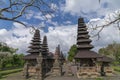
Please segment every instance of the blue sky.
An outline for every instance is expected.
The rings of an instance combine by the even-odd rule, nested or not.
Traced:
[[[56,8],[56,11],[50,15],[53,15],[51,16],[47,14],[46,13],[46,17],[49,19],[47,21],[42,14],[42,13],[37,10],[33,9],[30,9],[29,12],[31,14],[27,14],[19,19],[20,20],[30,25],[33,25],[37,27],[44,27],[44,29],[41,29],[41,38],[45,35],[47,35],[48,39],[48,43],[49,45],[50,51],[54,52],[55,47],[59,44],[61,45],[61,50],[62,48],[63,52],[67,53],[71,45],[76,43],[76,35],[77,25],[77,21],[79,17],[83,17],[87,25],[88,24],[92,21],[93,25],[101,25],[105,24],[106,20],[108,19],[108,15],[112,15],[111,16],[115,13],[119,12],[120,10],[120,0],[101,0],[101,2],[100,4],[98,0],[59,0],[55,0],[55,2],[51,3],[51,8],[54,7]],[[19,48],[19,53],[26,53],[27,47],[29,45],[30,41],[32,38],[33,34],[30,34],[30,28],[27,28],[20,24],[13,22],[6,21],[0,20],[0,37],[3,37],[0,41],[5,42],[10,46],[17,48]],[[109,30],[113,30],[113,25],[109,25],[111,26],[109,28],[104,30],[101,33],[102,36],[100,40],[99,41],[94,40],[97,38],[92,38],[93,42],[92,43],[95,47],[93,50],[97,51],[99,48],[104,47],[108,44],[112,43],[113,41],[120,42],[119,38],[118,36],[114,37],[114,35],[118,35],[118,31],[116,31],[116,33],[109,35],[111,34],[107,34],[111,31]],[[7,14],[8,18],[10,15]],[[6,1],[8,0],[4,0],[2,1]],[[114,20],[113,16],[112,19],[113,20]],[[1,4],[0,8],[2,6]],[[88,27],[89,29],[89,24]],[[115,30],[117,30],[116,28]],[[101,44],[99,44],[100,42]],[[7,3],[6,4],[7,6]],[[92,37],[92,34],[91,35]],[[66,40],[67,39],[69,40]]]

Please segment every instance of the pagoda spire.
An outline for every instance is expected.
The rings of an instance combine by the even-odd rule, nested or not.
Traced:
[[[43,57],[46,57],[47,56],[49,51],[48,46],[47,40],[47,36],[44,36],[42,46],[42,53]]]
[[[26,52],[33,54],[38,54],[39,55],[40,50],[41,52],[41,43],[40,45],[41,41],[40,36],[40,32],[37,28],[35,31],[34,37],[33,35],[33,39],[32,39],[30,44],[32,44],[28,47],[31,48]]]
[[[77,38],[77,47],[78,51],[83,50],[89,50],[93,48],[94,47],[90,44],[91,42],[92,41],[88,38],[90,37],[88,34],[87,28],[83,19],[84,18],[79,18],[78,21],[78,25]]]
[[[55,53],[55,58],[59,59],[60,57],[60,53],[61,55],[60,50],[60,46],[59,44],[56,48]]]

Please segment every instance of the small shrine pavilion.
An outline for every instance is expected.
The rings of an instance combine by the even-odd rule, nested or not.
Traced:
[[[79,68],[78,69],[77,74],[78,78],[85,78],[92,77],[90,78],[98,77],[100,75],[98,71],[97,72],[96,62],[98,58],[100,58],[102,57],[95,52],[90,50],[94,47],[90,44],[92,42],[90,38],[89,40],[90,36],[88,34],[87,28],[85,23],[83,19],[84,18],[79,18],[78,20],[78,24],[77,39],[77,52],[74,58],[75,58],[75,63],[77,63]]]
[[[52,75],[55,76],[62,76],[63,70],[62,72],[62,67],[64,60],[65,60],[63,55],[61,51],[60,50],[60,46],[59,44],[56,48],[54,56],[54,61],[53,66],[51,70]]]
[[[89,77],[93,78],[97,77],[101,75],[101,76],[105,76],[105,74],[110,75],[112,75],[112,71],[110,67],[109,68],[109,63],[111,63],[112,59],[108,57],[100,55],[101,54],[98,54],[90,49],[94,48],[93,47],[93,45],[89,44],[93,41],[90,38],[89,33],[88,35],[89,31],[88,33],[87,28],[83,18],[79,18],[78,20],[78,24],[77,37],[77,52],[74,58],[75,58],[75,62],[77,63],[79,68],[77,74],[78,78],[85,78]],[[100,63],[99,65],[96,63]]]

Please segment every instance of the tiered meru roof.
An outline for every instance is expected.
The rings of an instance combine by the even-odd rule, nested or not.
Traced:
[[[43,57],[47,57],[48,55],[49,50],[48,50],[47,37],[45,35],[43,39],[42,49],[41,49]]]
[[[54,59],[65,59],[62,52],[60,50],[60,46],[59,44],[56,48],[54,56]]]
[[[90,51],[91,48],[92,50],[93,46],[94,45],[89,44],[92,42],[91,39],[88,38],[90,37],[88,34],[87,28],[83,19],[84,18],[79,18],[78,21],[78,25],[77,38],[77,46],[78,52],[75,56],[75,58],[93,58],[102,57],[95,52],[94,51]]]
[[[24,57],[24,59],[36,59],[38,56],[41,50],[41,46],[40,42],[41,44],[40,37],[40,32],[37,28],[35,31],[35,33],[33,39],[32,39],[30,44],[31,44],[28,48],[30,49],[26,52],[31,53],[29,54]]]

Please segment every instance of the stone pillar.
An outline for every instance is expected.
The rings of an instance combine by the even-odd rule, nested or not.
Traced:
[[[29,74],[28,70],[29,66],[28,67],[28,62],[26,62],[24,66],[23,73],[24,76],[27,80],[29,78]]]
[[[36,71],[37,69],[37,80],[43,80],[43,70],[42,72],[43,66],[42,68],[43,62],[42,64],[43,61],[42,54],[40,53],[37,59],[37,64],[38,62],[37,66]]]

